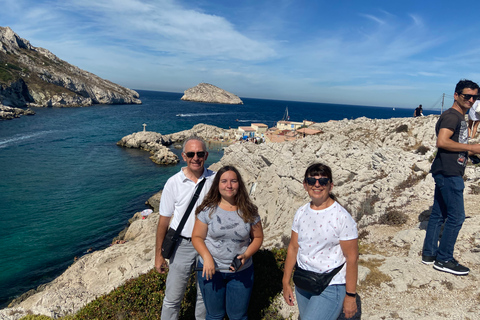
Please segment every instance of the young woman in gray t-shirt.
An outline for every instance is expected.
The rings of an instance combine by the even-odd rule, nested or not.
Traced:
[[[251,258],[260,247],[263,241],[263,231],[257,207],[253,204],[249,197],[244,183],[238,170],[232,166],[224,166],[217,173],[210,190],[200,206],[196,210],[197,215],[192,236],[192,244],[200,255],[198,267],[203,269],[198,272],[197,276],[207,312],[207,319],[223,319],[226,313],[230,320],[247,319],[247,311],[253,285],[253,267]],[[239,261],[237,266],[231,265],[235,257]]]

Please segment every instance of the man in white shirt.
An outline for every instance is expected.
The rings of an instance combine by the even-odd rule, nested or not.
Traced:
[[[160,215],[156,237],[155,268],[160,273],[166,273],[167,264],[162,254],[161,248],[169,226],[176,230],[187,208],[200,181],[206,179],[205,184],[195,205],[192,210],[186,223],[180,234],[180,238],[173,254],[169,260],[169,271],[167,277],[165,293],[162,309],[161,320],[178,320],[180,308],[192,269],[196,261],[198,254],[190,242],[195,219],[195,209],[203,200],[213,181],[214,172],[203,167],[208,156],[205,143],[200,137],[192,136],[184,141],[182,156],[187,165],[176,174],[169,178],[164,187],[161,198],[159,211]],[[206,312],[201,294],[197,287],[197,298],[195,314],[197,320],[205,319]]]

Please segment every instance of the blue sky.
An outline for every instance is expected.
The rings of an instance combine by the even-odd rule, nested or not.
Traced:
[[[480,8],[480,2],[474,1],[465,2],[418,0],[389,1],[257,0],[194,0],[0,0],[0,26],[9,26],[21,37],[30,41],[33,46],[46,48],[63,60],[111,81],[135,89],[181,92],[202,82],[210,83],[243,97],[409,108],[423,104],[424,108],[440,108],[441,94],[446,93],[445,107],[450,108],[455,85],[462,77],[480,82],[480,56],[479,25],[476,13]]]

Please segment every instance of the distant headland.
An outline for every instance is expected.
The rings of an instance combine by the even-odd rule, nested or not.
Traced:
[[[21,108],[28,107],[83,107],[98,104],[142,104],[136,91],[118,85],[72,65],[62,60],[46,49],[32,46],[28,41],[20,37],[8,27],[0,27],[0,103],[5,106]]]

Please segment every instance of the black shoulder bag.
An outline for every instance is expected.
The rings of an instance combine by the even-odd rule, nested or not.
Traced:
[[[294,272],[293,279],[295,286],[301,289],[309,292],[315,295],[319,295],[326,289],[333,278],[342,268],[345,265],[343,264],[338,267],[327,273],[319,273],[302,269],[296,263],[296,268]]]
[[[194,195],[189,205],[184,214],[180,223],[176,230],[172,228],[169,228],[166,234],[162,244],[162,256],[167,259],[171,257],[173,253],[177,243],[180,237],[180,234],[193,208],[199,197],[201,191],[205,183],[206,179],[205,177],[198,185]]]

